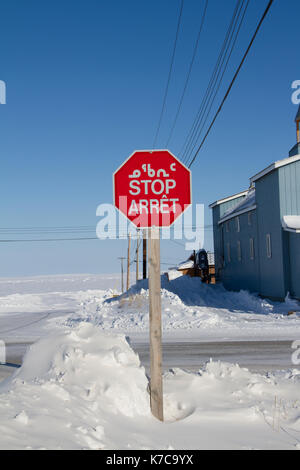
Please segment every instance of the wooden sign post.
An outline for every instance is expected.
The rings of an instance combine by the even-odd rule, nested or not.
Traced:
[[[143,231],[143,279],[146,279],[147,277],[147,237],[146,239],[147,233],[145,228]]]
[[[126,290],[130,289],[129,288],[130,280],[130,253],[131,239],[131,235],[129,232],[128,237],[128,245],[127,262],[127,277]]]
[[[161,289],[160,266],[160,235],[158,227],[153,227],[149,229],[149,237],[148,246],[149,252],[148,256],[149,274],[149,303],[150,325],[150,403],[152,414],[158,419],[163,421],[163,395],[162,372],[162,336],[161,313]]]

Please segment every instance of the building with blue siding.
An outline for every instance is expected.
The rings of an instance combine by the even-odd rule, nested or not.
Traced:
[[[297,133],[297,143],[289,153],[289,157],[275,162],[255,175],[250,179],[250,186],[248,190],[242,192],[217,201],[210,205],[213,213],[214,247],[215,255],[216,277],[228,290],[236,290],[245,289],[276,300],[283,300],[288,293],[295,298],[300,299],[300,129],[300,106],[296,117]]]

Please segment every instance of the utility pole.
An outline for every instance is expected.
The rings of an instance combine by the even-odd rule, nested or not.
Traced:
[[[127,264],[127,286],[126,290],[130,289],[129,288],[129,284],[130,270],[130,251],[131,239],[131,235],[129,232],[128,237],[128,247]]]
[[[122,260],[121,261],[121,280],[122,294],[124,291],[124,268],[123,263],[124,259],[127,259],[124,257],[119,257],[118,259]]]
[[[139,231],[137,228],[137,240],[136,257],[136,283],[138,282],[139,278],[139,243],[140,239],[139,235]]]
[[[147,277],[147,233],[145,228],[143,231],[143,279],[146,279]]]
[[[297,138],[297,142],[299,145],[300,141],[300,106],[299,106],[297,114],[295,120],[296,124]]]

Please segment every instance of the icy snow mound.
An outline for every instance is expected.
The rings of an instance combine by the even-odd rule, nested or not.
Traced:
[[[105,396],[105,409],[131,416],[137,414],[144,414],[146,394],[141,398],[140,389],[147,390],[147,381],[144,370],[140,365],[139,357],[130,347],[124,335],[115,335],[112,342],[111,336],[107,335],[97,328],[87,323],[82,323],[73,331],[47,337],[32,345],[25,357],[21,368],[9,382],[11,386],[21,382],[40,384],[45,388],[55,381],[64,391],[62,395],[66,398],[75,388],[82,396],[87,395],[90,400],[98,399],[98,407],[103,405],[102,397]],[[122,392],[127,389],[127,395]],[[66,387],[70,390],[66,393]]]
[[[300,411],[299,396],[300,372],[294,371],[265,376],[254,374],[235,365],[211,361],[195,374],[176,369],[164,375],[164,403],[165,423],[158,422],[150,413],[147,388],[148,382],[138,357],[132,350],[123,335],[108,334],[87,323],[81,323],[74,330],[45,338],[31,347],[25,358],[23,365],[12,378],[0,385],[0,448],[5,449],[29,448],[38,449],[164,449],[229,448],[297,448],[300,429]]]
[[[9,379],[0,384],[0,409],[1,421],[0,430],[9,429],[4,433],[8,437],[0,439],[0,447],[10,445],[24,448],[28,446],[38,448],[45,441],[50,448],[69,447],[99,448],[103,447],[104,429],[105,422],[113,422],[112,417],[117,416],[120,422],[126,417],[149,416],[149,397],[147,391],[148,382],[138,357],[130,347],[124,335],[109,336],[98,328],[87,323],[82,323],[71,331],[49,336],[31,346],[24,359],[22,367]],[[29,432],[28,436],[23,433]]]

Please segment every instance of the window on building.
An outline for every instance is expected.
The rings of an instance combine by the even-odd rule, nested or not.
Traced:
[[[254,239],[252,238],[251,237],[249,241],[250,243],[250,259],[253,260],[254,260],[255,255],[254,250]]]
[[[248,225],[251,226],[252,224],[252,212],[248,212]]]
[[[271,236],[270,234],[266,234],[266,245],[267,257],[270,258],[272,257],[271,240]]]
[[[228,264],[231,260],[230,245],[230,243],[227,243],[227,258]]]
[[[242,259],[241,246],[241,242],[239,241],[237,241],[237,255],[238,261],[241,261]]]
[[[235,221],[236,219],[236,231],[239,232],[240,232],[240,218],[238,217],[236,217]]]
[[[226,228],[226,229],[227,234],[230,230],[230,224],[228,220],[225,224]]]

